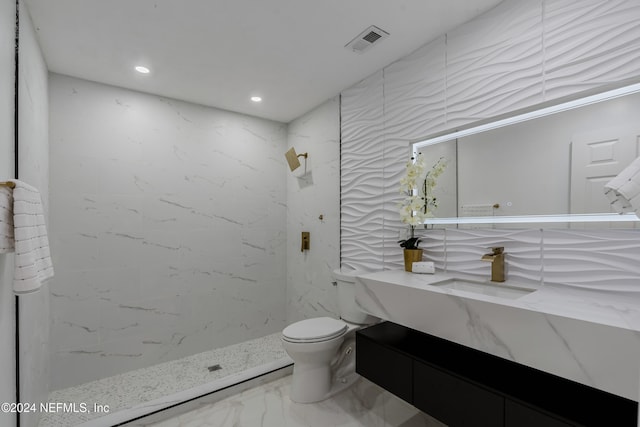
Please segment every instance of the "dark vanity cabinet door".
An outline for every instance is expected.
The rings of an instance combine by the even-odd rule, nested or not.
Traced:
[[[505,427],[569,427],[577,425],[575,424],[570,424],[548,415],[541,412],[528,406],[521,404],[510,399],[506,399],[505,406]]]
[[[499,395],[438,369],[432,367],[427,364],[414,361],[414,382],[413,405],[449,426],[488,427],[502,427],[504,423],[504,398]]]
[[[356,372],[407,402],[411,403],[412,399],[412,386],[413,380],[412,363],[412,359],[400,353],[361,336],[357,336],[356,341]]]

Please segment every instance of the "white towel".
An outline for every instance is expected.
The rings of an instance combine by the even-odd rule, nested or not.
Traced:
[[[7,186],[0,186],[0,253],[4,253],[13,252],[15,247],[14,242],[13,207],[13,200],[12,189]]]
[[[43,283],[54,275],[40,194],[37,189],[21,181],[12,180],[16,185],[13,190],[3,186],[0,195],[0,247],[10,250],[12,245],[15,250],[14,282],[13,287],[15,293],[20,294],[29,293],[39,290]],[[13,217],[13,231],[9,227],[11,214],[7,215],[5,210],[9,210]],[[12,233],[14,243],[10,242]],[[12,194],[7,195],[7,191]]]
[[[612,206],[618,213],[624,213],[635,212],[638,217],[640,217],[640,157],[635,160],[626,168],[604,186],[604,191]]]

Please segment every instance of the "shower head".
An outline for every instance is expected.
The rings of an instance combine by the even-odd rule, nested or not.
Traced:
[[[309,153],[296,154],[295,148],[291,147],[285,154],[287,161],[291,171],[293,171],[299,167],[301,165],[299,160],[298,157],[304,157],[306,161],[308,154]]]

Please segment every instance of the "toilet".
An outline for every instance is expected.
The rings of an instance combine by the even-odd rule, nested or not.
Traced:
[[[294,323],[286,327],[282,333],[283,347],[294,362],[294,366],[290,396],[291,400],[297,403],[311,403],[320,401],[328,398],[352,385],[360,377],[355,371],[355,331],[374,323],[380,320],[363,312],[358,309],[355,302],[355,276],[364,272],[355,270],[347,271],[334,269],[333,276],[337,285],[340,320],[328,317],[311,318]]]

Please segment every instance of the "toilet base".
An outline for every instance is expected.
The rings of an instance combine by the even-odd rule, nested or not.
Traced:
[[[290,399],[297,403],[315,403],[329,398],[350,387],[361,378],[355,371],[355,343],[354,332],[343,342],[333,362],[329,364],[294,363]]]
[[[331,385],[324,382],[313,382],[318,380],[322,381],[326,378],[325,373],[321,373],[309,374],[308,371],[301,375],[299,371],[296,376],[295,364],[294,366],[294,373],[292,378],[292,382],[290,394],[290,398],[293,402],[303,404],[316,403],[327,399],[349,388],[359,380],[361,376],[354,372],[347,376],[342,378]],[[313,387],[308,385],[313,384]]]
[[[297,403],[313,403],[323,400],[330,390],[331,382],[331,373],[328,365],[324,365],[312,366],[294,363],[294,365],[290,395],[291,400]]]

